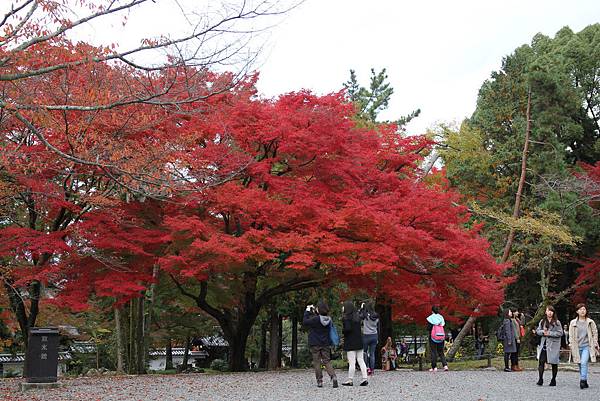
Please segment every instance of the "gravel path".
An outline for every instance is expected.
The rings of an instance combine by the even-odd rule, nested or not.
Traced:
[[[312,371],[302,370],[282,372],[248,373],[212,375],[195,374],[179,375],[157,375],[86,378],[63,380],[65,386],[59,389],[33,390],[21,394],[18,390],[20,380],[14,379],[0,380],[0,400],[7,401],[177,401],[295,400],[336,400],[343,401],[354,400],[387,401],[396,399],[431,401],[435,400],[496,401],[519,400],[552,401],[573,399],[600,400],[600,370],[595,367],[590,373],[590,388],[583,393],[579,388],[579,381],[577,372],[559,371],[557,387],[536,387],[537,372],[506,373],[497,371],[423,372],[404,371],[388,372],[377,372],[367,387],[342,387],[334,390],[326,379],[324,388],[317,388]],[[340,382],[345,378],[344,372],[338,371]]]

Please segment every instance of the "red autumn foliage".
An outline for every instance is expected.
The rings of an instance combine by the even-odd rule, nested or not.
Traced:
[[[583,265],[578,270],[578,276],[576,281],[577,291],[577,295],[580,300],[584,301],[589,293],[600,285],[600,251],[597,251],[595,255],[583,261]],[[600,209],[600,162],[596,162],[595,164],[591,165],[584,164],[580,167],[584,168],[585,174],[579,174],[578,177],[582,182],[584,191],[583,195],[589,199],[590,206],[596,210]]]
[[[254,315],[274,296],[290,291],[344,281],[355,290],[377,291],[395,300],[396,316],[422,316],[433,301],[456,314],[464,314],[483,301],[483,313],[494,311],[503,296],[502,269],[487,252],[488,244],[466,225],[470,217],[464,207],[456,206],[459,197],[443,185],[443,179],[421,182],[415,178],[422,159],[419,152],[432,144],[423,137],[399,137],[394,126],[358,128],[353,121],[354,109],[340,92],[320,97],[306,91],[288,94],[272,101],[256,98],[255,75],[231,87],[232,76],[191,69],[185,74],[168,70],[144,76],[132,69],[102,64],[81,64],[5,86],[6,98],[23,107],[20,112],[33,126],[11,115],[1,121],[3,182],[9,182],[11,224],[0,229],[0,256],[9,260],[6,276],[13,287],[28,287],[37,282],[57,286],[60,303],[82,310],[91,293],[123,302],[140,294],[152,281],[151,269],[156,263],[183,286],[207,282],[216,293],[217,309],[204,305],[218,319],[222,312]],[[176,105],[135,103],[100,109],[52,109],[53,104],[103,104],[123,93],[143,95],[148,87],[158,88],[170,85],[169,100],[189,98],[188,90],[193,87],[196,95],[211,94],[208,98]],[[104,51],[84,44],[33,46],[25,63],[58,58],[69,60]],[[41,132],[55,149],[49,149],[34,132]],[[232,338],[234,330],[221,321],[226,337]]]
[[[356,289],[381,291],[395,300],[397,316],[420,317],[434,301],[457,314],[467,314],[477,303],[484,302],[483,313],[493,312],[502,299],[502,269],[487,252],[488,244],[475,230],[464,228],[469,218],[466,208],[454,206],[459,197],[441,186],[416,182],[415,175],[421,158],[416,151],[429,144],[423,137],[402,138],[395,133],[395,127],[382,127],[378,130],[357,129],[352,121],[353,107],[345,103],[340,93],[319,97],[305,91],[286,95],[274,101],[255,100],[251,95],[233,97],[209,114],[195,115],[181,124],[182,128],[204,132],[205,142],[187,159],[190,178],[198,171],[232,169],[237,165],[247,166],[235,180],[161,205],[163,218],[156,228],[167,245],[158,254],[158,262],[163,269],[186,283],[218,279],[234,280],[249,272],[270,281],[271,289],[284,284],[307,282],[317,279],[323,282],[344,281]],[[103,233],[106,244],[121,243],[116,231]],[[229,303],[243,302],[239,294],[229,294]],[[152,239],[153,235],[142,235],[139,240]]]
[[[112,279],[94,276],[92,266],[102,270],[97,262],[91,262],[88,248],[81,257],[81,232],[92,218],[85,218],[87,213],[112,212],[124,197],[158,196],[166,198],[183,187],[190,192],[213,184],[221,178],[212,173],[207,177],[198,171],[199,182],[193,183],[181,176],[179,160],[184,160],[203,138],[202,132],[180,129],[191,113],[210,109],[212,101],[219,102],[233,94],[229,93],[217,94],[195,106],[179,107],[135,102],[112,108],[94,107],[86,109],[87,105],[101,105],[127,95],[136,98],[166,85],[174,91],[169,94],[171,101],[188,96],[185,90],[193,87],[198,96],[231,84],[232,75],[193,70],[184,79],[170,70],[144,75],[125,67],[106,63],[83,63],[24,79],[1,83],[3,99],[18,106],[18,112],[4,108],[0,117],[0,192],[3,224],[0,228],[0,256],[3,260],[2,278],[22,331],[35,324],[42,285],[71,286],[81,292],[75,304],[79,310],[86,301],[87,292],[74,281],[64,281],[77,257],[91,275],[78,274],[77,278],[89,283],[99,280],[102,295],[137,295],[142,286],[134,283],[129,289],[109,290]],[[98,54],[104,51],[82,43],[74,44],[61,39],[60,45],[49,42],[29,47],[26,56],[21,52],[0,68],[0,75],[31,68],[35,60],[69,60],[87,54]],[[97,236],[94,245],[101,250],[103,245]],[[144,281],[131,278],[132,283]],[[0,53],[8,51],[0,46]],[[117,241],[112,246],[121,247]]]

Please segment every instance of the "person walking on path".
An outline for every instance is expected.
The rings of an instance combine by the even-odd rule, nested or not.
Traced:
[[[363,341],[361,331],[361,318],[352,301],[345,301],[343,304],[343,333],[344,339],[343,348],[346,352],[349,365],[348,376],[348,381],[341,383],[345,386],[353,386],[353,381],[355,373],[355,366],[358,361],[362,376],[362,380],[359,386],[364,386],[368,385],[367,375],[367,368],[363,356]]]
[[[437,359],[440,358],[444,371],[448,371],[448,367],[445,356],[444,351],[445,332],[444,331],[445,321],[443,317],[440,313],[439,307],[435,306],[431,306],[432,314],[427,319],[429,343],[431,352],[431,367],[428,371],[433,372],[437,371]]]
[[[400,360],[403,361],[407,363],[409,359],[409,357],[408,344],[407,344],[405,339],[402,339],[400,346]]]
[[[504,318],[502,324],[499,328],[497,334],[498,339],[502,341],[504,353],[504,362],[505,366],[504,371],[507,372],[511,372],[512,370],[509,366],[509,360],[514,362],[514,358],[513,354],[517,351],[514,325],[512,319],[512,313],[510,309],[506,309],[504,314]]]
[[[396,361],[398,357],[396,347],[391,338],[392,337],[388,337],[385,346],[381,348],[382,362],[382,368],[384,371],[395,370],[396,368]]]
[[[375,365],[375,357],[378,340],[379,324],[379,316],[375,311],[372,302],[362,303],[359,314],[363,322],[363,348],[365,360],[368,370],[368,374],[371,375],[374,373]]]
[[[543,376],[546,362],[552,365],[552,378],[549,385],[556,386],[556,379],[560,354],[560,344],[563,333],[562,323],[557,319],[555,309],[552,305],[547,305],[545,312],[545,316],[537,326],[536,333],[540,338],[540,343],[537,348],[537,355],[539,362],[538,368],[539,374],[539,379],[536,385],[543,386]]]
[[[580,380],[580,388],[585,389],[589,387],[587,382],[588,374],[588,361],[596,362],[596,356],[600,354],[600,347],[598,341],[598,332],[597,327],[594,321],[588,317],[588,312],[585,304],[577,304],[577,317],[570,322],[569,329],[569,334],[571,354],[574,362],[579,364]]]
[[[312,305],[308,305],[304,313],[303,321],[303,325],[309,329],[308,338],[308,343],[312,357],[313,365],[318,387],[323,387],[323,376],[321,364],[323,364],[333,384],[334,389],[338,387],[338,383],[335,371],[332,366],[331,361],[331,347],[330,330],[333,323],[331,318],[328,316],[329,308],[325,302],[320,301],[316,308]]]
[[[515,351],[511,356],[511,370],[518,372],[523,370],[519,365],[519,357],[521,338],[522,337],[520,315],[517,309],[512,312],[512,317],[511,321],[512,321],[515,338],[515,347],[516,347]]]

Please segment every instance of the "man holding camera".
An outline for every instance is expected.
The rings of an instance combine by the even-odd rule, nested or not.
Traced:
[[[334,389],[338,387],[338,383],[335,371],[331,364],[331,352],[330,327],[333,323],[331,318],[328,316],[329,308],[325,302],[320,301],[316,308],[312,305],[308,305],[304,313],[303,321],[303,325],[309,329],[308,342],[312,356],[314,369],[318,387],[323,387],[323,376],[321,364],[323,364],[332,381]]]

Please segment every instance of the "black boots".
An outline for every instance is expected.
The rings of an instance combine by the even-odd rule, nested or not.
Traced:
[[[549,386],[556,386],[556,378],[558,370],[558,365],[556,364],[552,364],[552,378],[549,384]],[[539,375],[539,379],[537,383],[536,384],[540,386],[544,385],[543,384],[543,381],[544,367],[539,365],[538,369]]]
[[[337,379],[333,379],[333,388],[338,388],[338,383]]]
[[[589,388],[589,386],[587,382],[587,380],[580,380],[580,389],[584,389]]]

